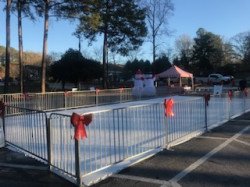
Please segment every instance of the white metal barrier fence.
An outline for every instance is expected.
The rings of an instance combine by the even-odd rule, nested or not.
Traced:
[[[112,103],[116,103],[129,101],[133,100],[132,93],[130,88],[123,88],[121,89],[102,90],[90,91],[80,91],[58,92],[34,93],[30,93],[20,94],[22,93],[14,94],[4,94],[0,95],[0,99],[9,106],[25,108],[36,110],[41,110],[45,111],[59,109],[63,109],[92,106]],[[15,112],[14,110],[10,110],[10,112]]]
[[[121,161],[125,159],[159,147],[164,147],[170,143],[201,129],[205,129],[205,107],[203,98],[192,98],[192,99],[175,103],[174,111],[176,118],[165,118],[163,103],[159,103],[147,105],[122,108],[103,111],[93,113],[93,120],[87,129],[88,138],[79,142],[79,166],[75,166],[76,160],[74,148],[75,142],[73,138],[74,130],[70,122],[71,115],[55,114],[51,114],[50,118],[51,140],[51,164],[72,175],[76,174],[75,168],[79,168],[79,178],[83,177],[88,174]]]
[[[25,109],[26,108],[19,108],[10,106],[6,106],[6,111],[15,110],[15,115],[9,114],[5,114],[4,121],[4,125],[5,139],[6,143],[14,146],[42,160],[47,162],[49,160],[48,153],[48,130],[46,113],[41,111]]]
[[[71,108],[84,107],[114,103],[118,103],[135,100],[142,99],[141,97],[136,96],[132,96],[132,88],[121,88],[119,89],[113,89],[99,90],[99,89],[92,91],[79,91],[57,92],[35,93],[30,93],[2,94],[0,96],[0,100],[3,100],[3,102],[10,106],[25,108],[36,110],[41,110],[46,111],[50,110],[67,109]],[[164,96],[168,94],[180,93],[181,92],[180,88],[163,87],[159,87],[157,90],[157,96]],[[15,112],[14,109],[10,111]]]
[[[175,115],[173,118],[165,118],[163,103],[159,103],[119,108],[96,112],[93,112],[93,119],[90,125],[86,128],[88,137],[84,140],[79,142],[74,139],[74,128],[71,124],[70,119],[71,115],[55,114],[51,114],[49,118],[49,122],[47,126],[46,114],[42,112],[7,106],[7,111],[14,108],[16,112],[14,116],[7,114],[4,119],[4,123],[6,136],[6,141],[38,157],[48,161],[53,171],[62,176],[75,183],[81,184],[81,179],[88,174],[114,164],[123,160],[147,151],[160,147],[171,146],[175,141],[197,135],[216,124],[221,123],[235,116],[250,110],[250,99],[240,93],[234,95],[231,101],[226,95],[219,97],[215,96],[210,99],[208,107],[206,106],[203,97],[191,97],[185,100],[176,101],[174,105],[173,111]]]

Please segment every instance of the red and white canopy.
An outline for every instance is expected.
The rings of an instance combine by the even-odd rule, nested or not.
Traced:
[[[173,66],[167,70],[163,72],[156,75],[157,78],[183,78],[181,77],[188,78],[193,78],[193,74],[185,71],[174,65],[175,66]]]

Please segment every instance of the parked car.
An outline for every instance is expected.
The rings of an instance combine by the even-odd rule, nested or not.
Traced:
[[[208,83],[213,84],[219,84],[223,83],[221,84],[229,83],[231,81],[231,77],[227,76],[224,76],[220,74],[210,74],[208,77]]]

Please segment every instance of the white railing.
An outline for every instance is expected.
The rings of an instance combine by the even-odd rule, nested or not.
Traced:
[[[230,119],[231,118],[250,110],[249,97],[245,97],[242,93],[235,93],[231,101],[226,94],[222,96],[212,96],[207,107],[203,97],[190,97],[187,99],[176,101],[173,109],[174,117],[170,118],[165,118],[163,101],[152,104],[141,104],[137,106],[130,106],[93,112],[92,111],[93,119],[89,126],[86,128],[88,137],[82,141],[78,141],[74,139],[74,129],[70,121],[71,115],[65,115],[58,113],[52,113],[46,121],[46,114],[42,112],[30,110],[7,106],[7,111],[13,108],[17,111],[15,115],[6,114],[4,120],[4,124],[7,142],[20,148],[40,158],[47,160],[53,171],[60,170],[57,173],[75,183],[82,184],[81,179],[88,174],[96,171],[139,154],[159,147],[163,148],[172,146],[176,143],[186,140]],[[110,97],[115,97],[108,92],[105,92]]]
[[[124,88],[122,89],[101,90],[91,91],[80,91],[58,92],[35,93],[15,94],[4,94],[0,95],[0,99],[7,105],[15,107],[28,108],[28,109],[48,111],[49,110],[67,109],[72,108],[100,105],[112,103],[116,103],[129,101],[133,100],[131,93],[131,88]],[[14,112],[14,110],[11,111]]]
[[[47,162],[49,160],[48,153],[48,130],[46,113],[41,111],[29,110],[29,109],[13,107],[6,106],[6,110],[15,110],[15,115],[11,115],[9,114],[5,115],[4,120],[4,125],[5,139],[6,143],[7,143],[25,151],[26,152],[31,154],[40,159]]]
[[[21,94],[23,93],[9,94],[1,94],[0,99],[7,105],[11,106],[31,109],[36,110],[41,110],[45,111],[74,108],[94,106],[107,104],[112,103],[120,103],[130,101],[143,99],[142,97],[138,97],[132,96],[132,88],[121,88],[119,89],[108,89],[104,90],[84,91],[79,91],[57,92],[35,93],[27,93]],[[157,90],[157,96],[165,96],[169,94],[180,93],[180,88],[160,87]],[[11,111],[14,112],[14,110]]]

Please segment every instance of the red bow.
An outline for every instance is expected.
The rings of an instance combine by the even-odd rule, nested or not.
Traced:
[[[96,94],[99,94],[100,90],[101,89],[96,89]]]
[[[172,98],[168,99],[169,100],[165,99],[164,100],[165,115],[167,117],[173,117],[174,116],[173,109],[174,102]]]
[[[204,97],[206,106],[208,106],[209,105],[210,95],[211,94],[205,94]]]
[[[71,91],[68,91],[64,92],[64,94],[67,98],[67,96],[72,96],[72,92]]]
[[[26,100],[30,99],[30,95],[27,93],[23,93],[23,98]]]
[[[0,118],[3,118],[5,113],[5,105],[3,101],[1,99],[0,104]]]
[[[120,91],[121,94],[124,90],[124,88],[122,87],[119,89]]]
[[[79,115],[75,113],[73,113],[71,117],[71,123],[75,128],[75,133],[74,138],[78,140],[81,138],[82,139],[87,138],[87,134],[85,129],[85,125],[87,126],[91,123],[92,119],[92,114],[83,115]]]
[[[228,94],[230,101],[232,100],[233,95],[233,91],[231,89],[230,91],[229,89]]]

